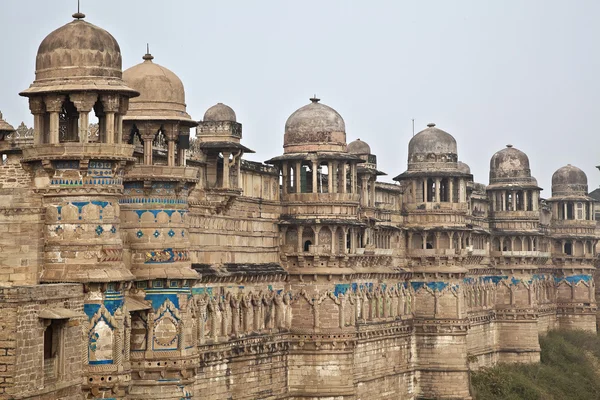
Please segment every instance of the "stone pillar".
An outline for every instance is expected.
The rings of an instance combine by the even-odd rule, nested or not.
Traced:
[[[115,114],[119,109],[119,97],[116,95],[102,95],[101,98],[105,115],[105,143],[110,144],[115,143]]]
[[[335,161],[333,162],[332,163],[332,167],[333,169],[331,174],[332,179],[333,193],[338,193],[339,191],[338,184],[339,178],[338,173],[338,169],[339,163]]]
[[[529,192],[528,190],[524,190],[523,193],[523,210],[526,211],[530,211],[528,208],[528,204]]]
[[[373,177],[371,184],[371,188],[370,205],[371,207],[375,207],[375,177]]]
[[[566,220],[568,219],[568,202],[563,202],[563,219]]]
[[[295,172],[294,176],[295,182],[296,193],[301,193],[301,178],[302,162],[300,161],[296,161],[295,166]]]
[[[123,139],[123,117],[127,112],[128,110],[129,98],[123,96],[120,100],[118,112],[115,124],[116,136],[115,141],[117,144],[121,144]]]
[[[329,228],[331,232],[332,237],[331,238],[331,252],[332,254],[336,254],[337,252],[337,230],[335,226],[330,226]]]
[[[59,144],[59,114],[62,109],[63,101],[64,103],[65,96],[59,95],[48,95],[44,99],[46,106],[46,111],[50,114],[49,119],[49,144]]]
[[[304,227],[302,226],[298,226],[297,233],[297,243],[298,249],[297,251],[298,253],[303,252],[303,233]]]
[[[357,193],[357,167],[356,163],[352,163],[351,166],[351,192],[353,193]]]
[[[318,189],[317,184],[318,186],[317,174],[318,162],[314,160],[312,162],[312,193],[318,193]]]
[[[438,203],[440,202],[440,178],[435,178],[435,202]]]
[[[330,160],[328,163],[328,193],[333,193],[333,183],[334,179],[333,168],[333,164]]]
[[[230,188],[230,183],[229,179],[230,177],[229,166],[229,162],[230,152],[228,151],[224,151],[222,152],[223,156],[223,169],[222,182],[222,186],[225,190]]]
[[[283,162],[282,167],[282,194],[285,195],[288,193],[288,183],[289,185],[288,178],[288,166],[287,162]]]
[[[175,141],[170,139],[167,139],[167,165],[171,167],[176,165],[175,164]],[[228,159],[224,159],[224,166],[226,163],[229,164],[229,160]]]
[[[428,200],[428,178],[423,178],[423,202],[427,202]]]
[[[448,178],[448,182],[449,188],[448,186],[449,194],[448,199],[450,203],[454,202],[454,197],[453,193],[454,187],[454,179],[456,178]]]
[[[347,163],[343,163],[342,168],[341,175],[342,175],[340,183],[342,187],[342,193],[347,193]]]
[[[460,178],[459,181],[459,201],[462,203],[466,202],[466,195],[465,180],[462,178]]]
[[[368,176],[366,175],[362,175],[361,178],[361,206],[366,207],[368,206]]]
[[[236,158],[236,164],[237,182],[237,186],[240,190],[243,189],[242,180],[241,168],[241,164],[243,152],[241,150]],[[185,157],[184,160],[184,165],[182,166],[185,166]]]
[[[517,210],[516,197],[516,191],[512,190],[514,191],[511,191],[511,201],[512,211],[516,211]]]
[[[501,209],[502,211],[506,211],[506,192],[503,190],[501,193],[501,197],[502,205]]]
[[[427,241],[428,231],[427,233],[426,231],[422,233],[422,249],[426,249],[427,247]]]
[[[29,99],[29,106],[30,110],[34,116],[34,145],[44,144],[44,114],[46,110],[45,105],[41,97],[33,97]]]
[[[87,143],[88,139],[89,117],[89,113],[92,109],[98,98],[96,93],[83,92],[85,93],[77,93],[69,95],[70,99],[73,103],[79,113],[79,124],[78,128],[79,140],[80,143]]]
[[[417,203],[417,193],[416,180],[413,179],[412,182],[412,199],[413,203]]]
[[[533,210],[531,211],[538,211],[539,203],[539,193],[537,190],[533,190],[532,192],[532,196]]]

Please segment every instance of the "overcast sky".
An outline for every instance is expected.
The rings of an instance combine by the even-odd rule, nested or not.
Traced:
[[[348,0],[250,1],[81,0],[81,11],[87,15],[86,20],[111,32],[121,46],[124,70],[141,61],[148,41],[156,62],[174,71],[185,84],[188,110],[194,119],[202,119],[205,109],[220,101],[233,107],[243,127],[243,143],[258,152],[246,158],[263,161],[282,153],[284,122],[293,111],[307,103],[314,93],[344,117],[348,142],[358,138],[367,141],[378,158],[379,168],[387,173],[386,182],[406,169],[408,142],[412,135],[412,118],[418,132],[430,122],[452,134],[458,142],[459,159],[470,165],[477,182],[488,183],[489,157],[509,143],[529,154],[533,174],[545,189],[541,196],[549,198],[551,173],[570,162],[587,172],[591,192],[600,182],[599,137],[594,129],[600,103],[600,54],[598,50],[600,1],[501,0],[445,1],[352,1]],[[21,121],[32,124],[26,100],[17,95],[34,80],[35,54],[40,43],[48,33],[71,20],[77,0],[0,0],[2,20],[0,27],[0,107],[6,119],[16,127]]]

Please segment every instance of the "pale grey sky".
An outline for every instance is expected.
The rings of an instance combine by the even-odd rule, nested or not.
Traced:
[[[489,158],[509,142],[529,155],[532,172],[544,189],[542,197],[550,197],[551,173],[568,162],[585,170],[592,190],[600,184],[599,136],[593,131],[600,100],[600,56],[597,42],[600,37],[600,1],[500,0],[381,1],[321,0],[285,1],[81,0],[81,9],[87,20],[111,32],[121,46],[124,70],[140,61],[148,41],[155,61],[174,71],[185,84],[189,114],[200,120],[207,108],[218,101],[233,106],[244,129],[244,144],[258,152],[246,158],[262,161],[282,153],[283,131],[286,118],[316,93],[323,103],[333,107],[345,118],[348,142],[358,138],[369,142],[388,181],[406,169],[407,146],[412,134],[411,119],[415,118],[417,132],[432,121],[458,140],[459,159],[470,165],[476,181],[488,184]],[[35,55],[39,44],[48,33],[71,20],[71,14],[76,11],[76,0],[0,0],[0,53],[3,57],[0,78],[0,109],[11,124],[32,123],[26,100],[17,95],[34,80]]]

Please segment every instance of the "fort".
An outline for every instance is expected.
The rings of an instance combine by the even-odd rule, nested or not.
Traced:
[[[34,128],[14,127],[0,117],[0,384],[0,398],[13,399],[290,399],[333,400],[384,399],[470,399],[469,371],[501,362],[529,363],[539,361],[539,334],[557,328],[596,331],[597,311],[594,278],[597,240],[595,200],[589,196],[586,174],[569,164],[552,175],[551,197],[543,199],[526,154],[510,145],[491,156],[488,185],[474,182],[468,165],[459,160],[456,139],[432,123],[410,140],[407,169],[393,178],[396,184],[378,182],[377,159],[365,140],[347,143],[345,122],[340,114],[314,97],[290,116],[283,128],[283,154],[261,163],[245,160],[242,127],[233,109],[220,103],[207,110],[200,122],[186,112],[184,85],[178,77],[147,53],[141,63],[123,71],[120,47],[112,35],[76,13],[73,20],[49,34],[38,47],[34,82],[20,94],[28,99]]]

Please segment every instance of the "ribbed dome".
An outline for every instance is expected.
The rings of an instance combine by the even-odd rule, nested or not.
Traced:
[[[408,159],[409,170],[419,169],[422,165],[435,163],[438,168],[456,168],[457,157],[457,144],[455,138],[447,132],[435,127],[435,124],[428,124],[428,127],[415,135],[409,142]]]
[[[515,148],[511,145],[507,145],[507,147],[499,151],[492,156],[490,163],[490,184],[498,183],[515,184],[533,184],[537,185],[537,181],[531,176],[530,166],[528,156],[523,152]]]
[[[461,161],[458,161],[457,166],[458,170],[463,173],[466,174],[471,174],[470,166],[467,164]]]
[[[236,122],[236,114],[232,108],[222,103],[218,103],[211,107],[205,112],[204,116],[203,121],[208,122],[206,121],[214,122],[225,121]]]
[[[124,85],[122,81],[122,59],[119,45],[113,36],[105,30],[81,19],[76,19],[50,33],[40,44],[36,58],[36,79],[30,88],[24,91],[21,95],[27,95],[35,93],[67,91],[80,89],[87,90],[108,90],[116,92],[135,92]],[[74,17],[83,18],[84,14],[74,14]]]
[[[160,119],[191,121],[191,116],[186,112],[185,93],[183,84],[179,77],[170,70],[152,61],[154,57],[149,54],[145,54],[143,62],[132,67],[123,72],[123,79],[128,86],[140,92],[140,96],[130,100],[129,107],[125,120],[142,120]]]
[[[579,196],[581,195],[586,196],[588,191],[588,182],[586,174],[580,169],[569,164],[557,170],[552,177],[552,197],[561,196]]]
[[[371,154],[371,150],[369,145],[365,142],[359,139],[356,140],[348,144],[347,149],[348,153],[353,154],[360,155]]]
[[[346,141],[345,124],[343,119],[337,111],[326,105],[319,103],[319,99],[312,98],[311,103],[295,111],[288,119],[285,124],[284,147],[284,152],[288,153],[295,152],[329,151],[346,152]]]

